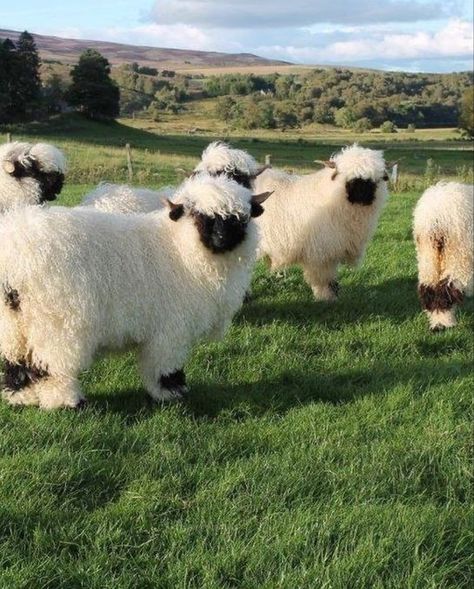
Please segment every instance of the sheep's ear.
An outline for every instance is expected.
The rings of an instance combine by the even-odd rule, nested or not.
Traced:
[[[181,204],[174,203],[168,199],[166,199],[166,203],[169,209],[169,216],[171,220],[176,221],[177,221],[183,216],[184,212],[184,206]]]
[[[251,216],[256,217],[260,216],[264,211],[264,209],[261,205],[273,194],[273,191],[269,192],[265,192],[251,197]]]
[[[15,171],[15,166],[13,162],[9,160],[5,160],[3,163],[3,168],[5,172],[11,175],[13,175]]]

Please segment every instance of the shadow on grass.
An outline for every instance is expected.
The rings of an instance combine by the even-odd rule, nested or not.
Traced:
[[[292,372],[285,372],[277,379],[239,385],[231,385],[207,383],[203,384],[196,383],[187,402],[188,411],[196,418],[218,418],[222,416],[234,421],[269,414],[275,415],[283,414],[296,407],[316,402],[335,404],[345,404],[370,395],[382,396],[399,386],[409,387],[413,395],[419,395],[433,386],[447,384],[458,378],[466,377],[471,374],[471,363],[467,361],[450,361],[442,362],[430,360],[417,361],[416,365],[400,364],[396,366],[388,366],[382,363],[366,371],[356,370],[325,374],[307,374]]]
[[[93,410],[102,413],[113,412],[122,416],[127,426],[151,418],[156,411],[176,410],[194,418],[210,419],[223,418],[236,421],[268,414],[281,415],[294,408],[316,402],[328,403],[332,405],[350,403],[360,398],[373,395],[382,396],[399,386],[409,387],[413,394],[418,395],[433,386],[449,383],[456,379],[469,376],[472,368],[470,361],[454,360],[442,360],[438,358],[417,358],[416,362],[387,365],[383,361],[367,370],[348,370],[344,372],[312,373],[293,371],[282,371],[277,378],[267,379],[263,373],[261,379],[253,383],[231,384],[226,383],[190,381],[191,391],[184,403],[173,406],[160,406],[150,400],[144,391],[125,391],[105,397],[92,397],[88,400]]]
[[[276,320],[302,325],[316,321],[330,327],[335,327],[346,323],[350,324],[379,317],[389,318],[395,322],[400,323],[412,318],[421,312],[417,296],[416,287],[416,277],[404,277],[388,280],[378,285],[353,284],[344,288],[338,301],[329,303],[316,301],[311,298],[311,294],[307,286],[305,296],[296,300],[278,301],[267,299],[268,294],[276,294],[266,289],[264,297],[261,288],[257,288],[250,301],[243,307],[236,321],[247,322],[257,325],[261,325]],[[273,285],[273,289],[278,289],[278,285]]]

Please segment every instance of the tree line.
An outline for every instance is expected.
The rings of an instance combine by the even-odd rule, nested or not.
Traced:
[[[396,132],[398,126],[413,131],[418,127],[450,127],[460,125],[470,136],[474,136],[473,93],[473,73],[431,74],[316,68],[305,73],[260,75],[248,74],[224,74],[205,78],[201,75],[183,75],[170,70],[162,70],[134,63],[121,65],[112,69],[107,59],[92,48],[82,53],[77,64],[64,77],[54,72],[42,82],[40,74],[40,58],[32,35],[25,31],[15,43],[9,39],[0,42],[0,123],[31,120],[73,108],[91,119],[107,120],[115,118],[120,114],[128,116],[138,112],[157,120],[166,112],[177,114],[186,109],[186,102],[197,98],[211,97],[216,99],[215,116],[233,127],[246,129],[265,128],[287,129],[314,123],[330,124],[360,132],[379,126],[384,132]]]
[[[74,109],[93,119],[109,120],[118,116],[119,110],[120,91],[117,85],[110,77],[111,69],[108,60],[95,50],[89,49],[81,54],[78,64],[71,69],[68,82],[55,73],[45,82],[41,81],[40,70],[41,62],[33,36],[26,31],[21,34],[16,42],[10,39],[0,40],[0,123],[8,123],[38,119],[67,108]]]

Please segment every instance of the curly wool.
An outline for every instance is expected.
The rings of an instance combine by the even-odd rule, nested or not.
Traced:
[[[417,254],[419,291],[422,304],[429,317],[430,325],[432,329],[450,327],[456,325],[455,312],[456,303],[460,302],[464,294],[471,295],[473,290],[473,265],[474,261],[473,250],[473,209],[474,189],[473,185],[451,182],[439,182],[426,190],[420,198],[414,211],[413,230]]]
[[[172,186],[165,187],[157,191],[143,188],[137,188],[126,185],[119,185],[108,183],[102,183],[91,192],[86,195],[80,206],[88,207],[107,212],[114,212],[127,214],[136,213],[146,213],[160,209],[163,205],[163,199],[168,198],[172,198],[175,190]]]
[[[178,221],[171,220],[167,209],[143,215],[128,215],[105,213],[92,208],[32,207],[15,210],[0,219],[0,285],[16,293],[15,307],[5,297],[0,304],[0,353],[10,363],[28,362],[37,374],[48,374],[19,392],[4,391],[4,396],[9,403],[38,405],[49,409],[62,406],[76,406],[82,398],[78,382],[79,372],[88,368],[99,350],[134,346],[138,350],[142,375],[147,392],[157,400],[172,398],[173,392],[160,385],[160,378],[182,369],[191,347],[204,337],[221,337],[241,304],[250,281],[257,243],[257,231],[254,221],[249,221],[246,238],[236,249],[225,254],[215,255],[201,244],[191,211],[202,210],[215,212],[228,211],[235,205],[235,213],[250,211],[251,192],[226,179],[200,178],[186,183],[179,193],[187,211]]]
[[[250,176],[256,175],[260,167],[257,161],[249,154],[243,150],[233,148],[225,142],[215,141],[208,145],[203,152],[201,157],[201,161],[194,169],[195,172],[204,172],[212,175],[219,174],[223,172],[238,172]]]
[[[296,175],[273,169],[268,170],[255,179],[256,192],[274,191],[265,208],[265,214],[257,220],[261,233],[259,248],[259,257],[268,259],[273,270],[296,264],[303,267],[306,280],[311,287],[315,298],[321,300],[333,300],[337,295],[337,273],[339,264],[357,265],[363,258],[367,244],[374,232],[387,195],[385,176],[385,164],[382,152],[354,145],[344,149],[332,158],[337,168],[326,167],[315,173],[307,175]],[[368,207],[348,201],[347,183],[358,178],[376,183],[375,200]]]
[[[53,172],[66,173],[66,160],[64,154],[54,146],[43,143],[34,144],[23,142],[12,142],[0,145],[0,213],[19,206],[40,204],[42,197],[40,185],[37,180],[31,177],[15,178],[5,170],[5,163],[12,163],[16,161],[25,166],[30,159],[36,161],[40,170],[46,173]]]

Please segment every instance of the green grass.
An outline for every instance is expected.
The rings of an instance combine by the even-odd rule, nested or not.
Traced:
[[[458,327],[447,333],[431,334],[417,302],[415,256],[410,227],[412,211],[418,192],[393,193],[361,269],[342,271],[342,296],[336,304],[316,303],[297,269],[275,277],[260,264],[255,271],[252,301],[244,306],[223,342],[197,346],[186,367],[192,393],[184,406],[161,408],[148,403],[131,354],[101,359],[81,378],[90,406],[82,412],[61,411],[51,414],[0,406],[0,588],[113,589],[196,588],[335,589],[466,588],[471,586],[474,514],[471,503],[473,310],[472,299],[461,310]],[[62,202],[77,203],[87,186],[68,186]],[[179,157],[189,146],[186,139],[173,155]],[[296,155],[286,146],[288,160]]]

